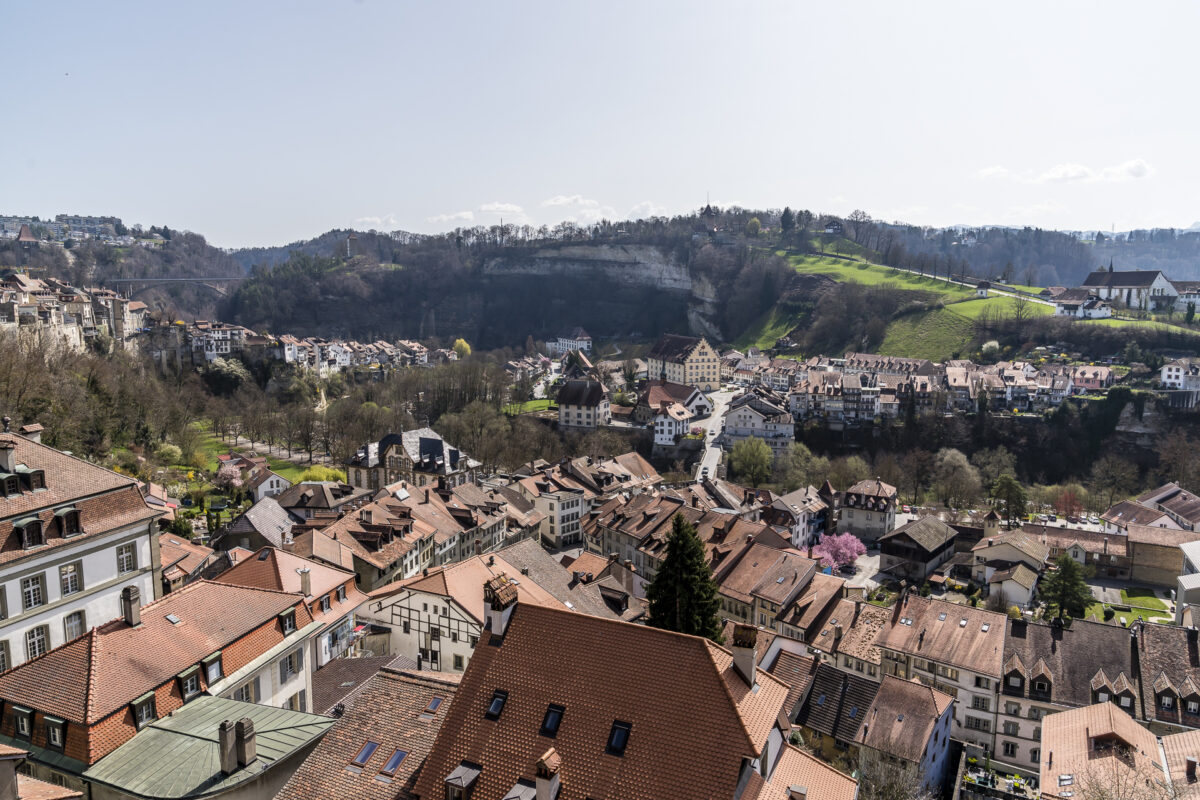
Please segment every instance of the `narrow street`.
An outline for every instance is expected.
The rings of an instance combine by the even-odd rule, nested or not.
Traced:
[[[730,402],[738,390],[723,388],[707,396],[714,404],[713,413],[707,418],[701,421],[701,425],[705,430],[705,451],[697,465],[695,474],[698,479],[702,476],[706,467],[710,476],[716,477],[722,449],[715,444],[716,437],[721,433],[724,414]]]

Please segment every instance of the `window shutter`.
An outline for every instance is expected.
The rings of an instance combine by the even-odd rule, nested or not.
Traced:
[[[279,662],[279,681],[281,686],[288,680],[288,660],[286,657]]]
[[[251,702],[258,703],[260,696],[260,676],[256,675],[253,682],[253,688]]]
[[[296,710],[303,711],[307,711],[308,709],[306,701],[306,690],[302,689],[299,693],[299,708]]]
[[[305,647],[302,647],[296,651],[297,655],[297,672],[303,672],[304,668]]]

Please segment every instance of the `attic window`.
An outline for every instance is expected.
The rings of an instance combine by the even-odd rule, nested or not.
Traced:
[[[257,561],[266,561],[270,554],[270,550],[264,549],[258,554]]]
[[[498,719],[504,708],[507,699],[508,693],[502,690],[496,690],[494,693],[485,713],[485,717],[493,720]]]
[[[852,719],[856,718],[858,714],[858,706],[852,706],[850,710],[848,716]]]
[[[367,740],[350,764],[360,767],[365,766],[379,746],[379,743]]]
[[[553,738],[557,734],[565,709],[563,706],[552,704],[547,708],[540,731],[540,735]]]
[[[990,623],[985,623],[981,625],[981,632],[987,633],[990,629]]]
[[[296,628],[295,609],[289,608],[279,614],[280,619],[283,632],[285,635],[295,632]]]
[[[939,614],[938,619],[940,621],[945,621],[947,617],[947,616],[946,612],[943,612]]]
[[[168,620],[172,625],[177,625],[181,622],[181,618],[176,615],[172,613],[166,615],[167,622]]]
[[[819,706],[823,706],[826,700],[826,695],[821,693],[817,699],[816,704]]]
[[[436,713],[443,701],[443,698],[434,696],[426,706],[423,712],[431,714]]]
[[[606,748],[606,753],[617,756],[622,756],[626,749],[631,731],[631,723],[619,721],[614,721],[611,729]]]
[[[777,579],[776,584],[781,584],[784,582],[785,578],[781,576]]]
[[[386,763],[380,773],[387,776],[393,776],[408,754],[405,750],[396,749]]]

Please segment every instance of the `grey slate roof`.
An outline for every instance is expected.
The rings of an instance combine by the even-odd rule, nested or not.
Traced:
[[[647,355],[647,359],[655,359],[667,362],[682,362],[692,350],[701,342],[701,338],[670,334],[663,334],[658,340]]]
[[[203,695],[147,727],[84,773],[85,780],[110,786],[128,795],[158,798],[188,798],[218,795],[255,778],[295,752],[318,741],[334,723],[334,719],[306,713]],[[228,775],[221,773],[217,729],[223,720],[237,720],[249,717],[254,723],[257,761]]]
[[[906,535],[926,551],[931,553],[936,551],[948,541],[952,540],[956,535],[956,531],[937,517],[930,515],[915,520],[893,530],[879,539],[883,540]]]
[[[1068,706],[1092,705],[1092,680],[1101,669],[1111,681],[1123,672],[1135,685],[1139,678],[1133,661],[1131,636],[1128,630],[1119,626],[1079,619],[1073,620],[1069,628],[1014,620],[1010,620],[1004,646],[1004,662],[1007,666],[1015,654],[1028,672],[1041,660],[1049,670],[1053,701]],[[1029,676],[1026,676],[1026,693],[1029,687]]]
[[[845,672],[823,663],[818,666],[805,700],[800,709],[795,723],[845,742],[853,742],[879,689],[879,685],[870,680]]]
[[[598,407],[604,397],[604,388],[599,382],[590,380],[570,380],[563,385],[557,396],[558,405],[569,405],[589,407]]]
[[[415,470],[422,472],[447,475],[456,471],[479,467],[480,463],[450,445],[431,428],[425,427],[401,433],[402,446],[414,465]]]
[[[292,529],[294,521],[289,513],[272,497],[267,497],[257,502],[230,524],[221,538],[240,532],[256,531],[275,547],[281,548],[285,539]]]
[[[1126,287],[1133,288],[1150,286],[1161,273],[1157,270],[1136,270],[1107,272],[1107,270],[1099,270],[1089,274],[1083,283],[1083,287]]]

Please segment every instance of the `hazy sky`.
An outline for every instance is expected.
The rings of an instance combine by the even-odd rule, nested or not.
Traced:
[[[280,244],[344,226],[431,231],[504,220],[539,223],[686,211],[705,202],[762,207],[792,206],[842,213],[861,207],[877,218],[927,224],[1024,224],[1070,229],[1188,226],[1200,219],[1199,2],[1060,2],[593,2],[320,2],[70,3],[6,1],[0,62],[5,89],[0,129],[0,214],[115,214],[128,221],[196,230],[220,246]]]

